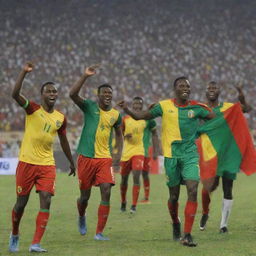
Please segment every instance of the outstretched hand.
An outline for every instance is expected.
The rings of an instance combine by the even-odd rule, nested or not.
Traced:
[[[120,100],[117,104],[117,106],[123,109],[126,109],[127,107],[127,102],[123,100],[121,102]]]
[[[75,176],[76,174],[76,169],[74,165],[72,163],[70,166],[70,174],[69,172],[68,176]]]
[[[32,71],[34,67],[32,63],[31,62],[27,62],[24,66],[23,69],[26,73],[27,71],[27,73]]]
[[[89,67],[88,66],[85,70],[85,75],[88,76],[92,76],[96,74],[96,70],[101,66],[98,64],[94,64],[96,65],[93,65]]]

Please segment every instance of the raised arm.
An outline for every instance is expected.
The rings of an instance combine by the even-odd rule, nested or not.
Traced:
[[[240,101],[241,107],[243,112],[246,113],[250,112],[252,109],[251,105],[249,105],[246,101],[244,94],[242,90],[242,86],[240,83],[239,85],[234,87],[237,89],[238,93],[238,100]]]
[[[23,81],[27,73],[31,72],[33,68],[33,65],[30,63],[26,63],[24,66],[17,79],[14,87],[12,93],[12,97],[20,106],[24,106],[26,103],[27,99],[20,93],[22,86]]]
[[[69,143],[67,139],[66,134],[58,134],[60,142],[60,144],[64,153],[69,161],[70,163],[70,171],[69,176],[71,175],[75,176],[76,172],[75,166],[71,152]]]
[[[119,101],[117,105],[124,110],[124,112],[131,116],[133,119],[138,120],[149,120],[153,118],[153,115],[149,112],[151,111],[147,110],[136,112],[132,112],[128,107],[126,102],[124,101]]]
[[[87,79],[87,78],[96,74],[96,69],[100,66],[98,65],[94,65],[85,69],[84,73],[79,79],[79,80],[74,83],[70,90],[69,96],[74,102],[77,105],[81,108],[82,108],[84,100],[80,95],[79,97],[79,93],[83,85]]]

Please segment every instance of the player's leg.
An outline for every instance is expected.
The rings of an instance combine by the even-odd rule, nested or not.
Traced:
[[[47,252],[47,250],[42,248],[41,249],[40,243],[46,229],[50,215],[51,198],[54,194],[55,190],[55,183],[56,171],[55,166],[37,166],[37,169],[38,177],[36,181],[36,190],[39,194],[40,204],[40,209],[37,216],[36,221],[36,227],[35,231],[31,245],[29,249],[30,252]]]
[[[131,169],[131,162],[129,161],[124,161],[122,162],[121,163],[121,172],[120,170],[121,178],[120,188],[121,202],[121,206],[120,208],[121,212],[125,212],[126,210],[126,206],[127,202],[126,197],[128,186],[128,182],[129,176]]]
[[[132,164],[131,162],[132,168],[133,180],[132,199],[132,203],[130,211],[130,213],[135,213],[139,195],[140,189],[140,176],[143,168],[144,162],[144,156],[133,156],[131,160],[132,160]]]
[[[16,189],[17,199],[12,211],[12,231],[10,235],[9,244],[9,251],[12,252],[17,252],[19,249],[19,228],[20,222],[24,212],[24,210],[26,206],[29,199],[30,192],[34,184],[34,171],[35,171],[32,165],[23,162],[19,162],[17,167],[16,174]]]
[[[140,202],[143,203],[148,203],[149,201],[150,186],[149,169],[149,164],[150,158],[146,157],[145,157],[144,161],[144,165],[142,173],[143,180],[144,192],[144,199]]]
[[[196,155],[189,155],[181,161],[182,176],[186,186],[187,192],[187,202],[186,204],[184,214],[185,212],[184,234],[184,236],[182,240],[182,244],[186,246],[193,247],[197,245],[193,240],[191,234],[194,221],[197,209],[198,204],[197,201],[197,192],[199,181],[199,177],[198,156]]]
[[[86,211],[88,204],[88,202],[90,198],[91,193],[91,189],[80,189],[80,196],[77,200],[77,208],[79,216],[78,219],[78,226],[79,232],[81,235],[85,235],[87,233],[86,216]]]
[[[78,178],[79,182],[80,194],[79,198],[77,199],[78,221],[78,230],[81,235],[85,235],[87,233],[86,218],[86,210],[88,206],[88,202],[90,198],[91,193],[91,189],[93,182],[95,179],[95,174],[96,170],[94,164],[94,160],[90,158],[85,157],[81,155],[79,155],[77,161],[77,170]]]
[[[98,208],[98,221],[96,230],[96,234],[94,238],[96,240],[108,240],[110,239],[102,234],[108,219],[109,214],[110,210],[110,201],[111,189],[112,185],[109,183],[102,183],[101,185],[100,183],[101,200],[100,204]]]
[[[97,168],[95,185],[99,185],[101,194],[101,200],[100,204],[98,208],[98,221],[96,230],[96,234],[94,238],[96,240],[109,240],[109,238],[104,236],[102,234],[108,219],[109,214],[110,210],[110,204],[111,188],[115,183],[114,175],[112,165],[112,159],[98,159],[97,162]]]
[[[229,231],[228,230],[227,228],[229,216],[230,216],[233,203],[233,197],[232,193],[233,185],[233,181],[236,177],[235,176],[237,175],[233,174],[224,174],[222,178],[222,184],[224,197],[223,199],[222,210],[222,214],[220,226],[220,231],[221,233],[225,233]]]
[[[210,207],[211,197],[211,193],[207,190],[204,188],[203,187],[201,192],[202,204],[202,216],[200,222],[200,229],[201,231],[205,230],[206,224],[208,220],[209,216]],[[219,183],[219,176],[218,176],[216,177],[215,178],[214,183],[212,187],[212,191],[214,191],[217,187]]]
[[[164,158],[164,163],[167,181],[167,185],[169,189],[168,209],[172,220],[173,236],[173,240],[177,241],[180,240],[181,236],[181,225],[180,220],[178,214],[179,203],[178,203],[180,191],[180,187],[181,177],[180,170],[178,167],[178,160],[173,158]]]

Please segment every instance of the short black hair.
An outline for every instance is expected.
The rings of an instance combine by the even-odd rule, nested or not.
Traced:
[[[137,96],[133,98],[133,102],[135,100],[141,100],[143,103],[143,98],[138,96]]]
[[[219,86],[217,82],[215,81],[211,81],[207,83],[209,84],[207,85],[213,84],[214,85],[218,85]]]
[[[42,84],[40,92],[42,93],[40,94],[42,94],[45,86],[49,84],[50,85],[55,85],[55,83],[50,81],[47,82],[43,83],[45,84]]]
[[[176,86],[178,81],[181,80],[187,80],[189,79],[185,76],[181,76],[175,79],[173,85],[175,89]]]
[[[101,93],[100,92],[101,88],[110,88],[113,92],[113,87],[112,89],[111,85],[107,84],[103,84],[99,86],[98,85],[97,94]]]

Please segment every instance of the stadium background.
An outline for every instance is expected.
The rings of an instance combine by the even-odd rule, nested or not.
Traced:
[[[256,18],[255,14],[256,2],[248,0],[183,0],[157,0],[88,0],[84,1],[76,0],[30,0],[26,1],[0,0],[0,50],[0,99],[0,157],[17,157],[24,124],[24,112],[12,99],[10,94],[18,74],[24,63],[29,60],[35,64],[35,69],[25,80],[23,93],[31,100],[40,101],[40,85],[46,81],[55,81],[59,88],[59,98],[56,106],[68,117],[68,135],[74,152],[82,123],[82,115],[68,97],[69,88],[88,64],[101,63],[99,74],[89,80],[87,89],[83,91],[84,97],[96,98],[96,89],[98,85],[107,82],[114,86],[114,104],[121,99],[129,100],[136,96],[142,96],[148,104],[172,96],[172,82],[177,76],[184,75],[188,76],[192,85],[192,98],[203,101],[206,83],[211,80],[218,80],[222,85],[222,100],[236,101],[237,95],[234,85],[242,83],[248,101],[255,108],[254,102],[256,95],[255,77],[256,71]],[[247,116],[253,136],[256,135],[255,128],[256,120],[255,109]],[[56,144],[57,160],[61,158],[58,144]]]

